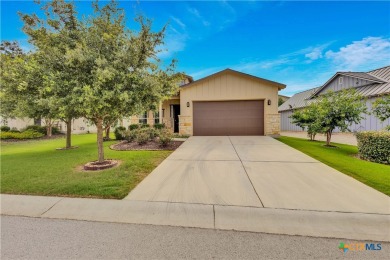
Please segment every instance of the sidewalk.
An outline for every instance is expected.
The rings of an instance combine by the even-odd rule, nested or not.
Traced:
[[[331,142],[334,143],[346,144],[351,145],[357,146],[357,140],[353,133],[333,133],[331,138]],[[308,139],[307,134],[307,132],[286,131],[283,131],[279,134],[282,136],[286,136],[300,138]],[[324,141],[326,141],[326,137],[322,134],[317,134],[315,138],[315,140]]]
[[[202,204],[158,202],[72,198],[14,195],[1,194],[1,215],[8,215],[44,218],[63,219],[124,223],[162,225],[227,230],[231,230],[306,236],[381,241],[390,241],[390,214],[382,214],[352,213],[321,211],[295,210],[267,208],[210,205]]]

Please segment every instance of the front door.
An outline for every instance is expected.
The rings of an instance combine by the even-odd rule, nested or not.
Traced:
[[[173,113],[174,127],[174,133],[178,133],[179,131],[179,121],[180,109],[180,105],[172,105],[173,109]]]

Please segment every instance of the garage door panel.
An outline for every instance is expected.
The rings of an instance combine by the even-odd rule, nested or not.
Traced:
[[[194,135],[264,135],[264,101],[256,101],[217,101],[195,102],[193,104],[193,127]]]

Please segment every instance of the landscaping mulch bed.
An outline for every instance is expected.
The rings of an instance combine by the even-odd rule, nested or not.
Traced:
[[[112,145],[109,147],[113,150],[123,151],[138,150],[148,150],[152,151],[169,150],[175,150],[184,142],[182,141],[173,141],[167,146],[163,147],[156,141],[150,141],[145,144],[141,145],[140,145],[136,142],[132,142],[122,141],[122,142]]]
[[[44,140],[48,140],[64,138],[67,136],[64,134],[55,134],[50,137],[46,136],[38,137],[40,138],[23,139],[1,139],[1,142],[18,142],[35,141]]]
[[[119,161],[110,159],[107,159],[102,162],[96,162],[98,161],[90,162],[88,163],[83,166],[83,169],[86,171],[95,171],[107,169],[112,168],[118,165]]]

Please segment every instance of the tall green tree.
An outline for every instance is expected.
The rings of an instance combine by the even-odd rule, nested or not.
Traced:
[[[76,67],[70,66],[67,62],[67,53],[71,50],[75,48],[79,40],[80,32],[79,20],[73,2],[66,2],[63,0],[53,0],[53,1],[38,3],[44,12],[44,16],[42,18],[34,14],[19,14],[24,23],[23,30],[29,37],[29,41],[34,47],[34,55],[38,57],[38,64],[42,74],[34,76],[42,78],[42,84],[39,91],[43,95],[50,96],[50,101],[41,102],[42,106],[46,105],[46,109],[50,119],[48,123],[53,119],[59,119],[65,122],[67,126],[66,145],[67,149],[71,147],[71,141],[72,119],[80,117],[80,108],[82,105],[74,95],[74,89],[77,83],[74,78],[78,72]]]
[[[94,13],[81,25],[81,36],[75,48],[67,54],[67,65],[77,68],[78,74],[76,78],[77,82],[75,91],[78,101],[83,103],[83,110],[82,115],[94,123],[97,129],[98,162],[104,162],[103,138],[104,122],[108,119],[115,119],[125,116],[131,116],[147,109],[156,108],[159,102],[175,93],[178,89],[178,83],[181,79],[179,74],[175,73],[175,61],[162,69],[161,62],[157,57],[159,45],[163,44],[165,29],[153,33],[151,21],[142,17],[136,19],[140,27],[139,31],[130,30],[125,27],[125,13],[118,7],[116,2],[112,1],[106,5],[100,7],[96,1],[93,5]]]
[[[55,109],[56,106],[52,94],[47,91],[44,78],[43,79],[44,70],[39,63],[39,55],[31,52],[26,54],[20,48],[16,42],[2,42],[0,47],[1,53],[1,96],[0,96],[2,105],[1,114],[5,117],[27,117],[36,119],[39,118],[45,121],[47,129],[47,135],[51,137],[52,122],[56,112]]]

